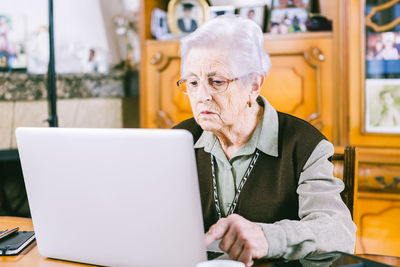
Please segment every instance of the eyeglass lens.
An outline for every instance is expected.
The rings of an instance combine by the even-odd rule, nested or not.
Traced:
[[[228,79],[220,77],[210,77],[207,79],[209,87],[213,93],[223,92],[227,89],[229,81]],[[200,84],[200,80],[196,78],[190,78],[180,83],[179,84],[180,89],[185,93],[196,93],[198,89]]]

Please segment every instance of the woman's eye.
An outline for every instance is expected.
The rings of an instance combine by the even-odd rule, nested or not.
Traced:
[[[198,81],[189,81],[189,85],[192,87],[194,87],[198,85]]]
[[[226,82],[222,80],[212,80],[212,84],[216,86],[220,86],[225,84]]]

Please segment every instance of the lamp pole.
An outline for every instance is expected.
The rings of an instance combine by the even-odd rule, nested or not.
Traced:
[[[49,58],[47,87],[48,96],[49,112],[49,116],[47,120],[50,127],[58,127],[57,109],[56,104],[57,104],[56,83],[55,65],[54,38],[53,10],[53,0],[48,0],[49,24],[49,51],[50,55]]]

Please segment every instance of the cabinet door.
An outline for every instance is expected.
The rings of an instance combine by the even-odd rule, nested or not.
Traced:
[[[328,139],[332,140],[332,83],[332,40],[329,36],[326,38],[315,38],[295,39],[283,40],[281,39],[265,40],[265,48],[271,58],[272,66],[268,76],[261,92],[278,111],[288,113],[308,121],[325,134]]]
[[[398,229],[399,225],[400,211],[400,197],[396,194],[379,194],[381,195],[359,192],[358,207],[359,222],[357,234],[357,240],[356,253],[369,254],[374,254],[396,256],[400,256],[400,233]]]
[[[185,119],[190,118],[192,114],[188,97],[180,92],[176,84],[180,77],[180,69],[179,42],[175,41],[160,42],[155,41],[147,43],[145,53],[147,61],[144,88],[141,88],[141,126],[149,128],[170,128],[174,125]]]

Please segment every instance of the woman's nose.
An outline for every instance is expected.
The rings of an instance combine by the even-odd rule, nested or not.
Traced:
[[[204,82],[201,82],[199,85],[198,91],[197,92],[197,96],[200,101],[204,101],[211,100],[212,98],[210,91],[208,87],[208,84]]]

